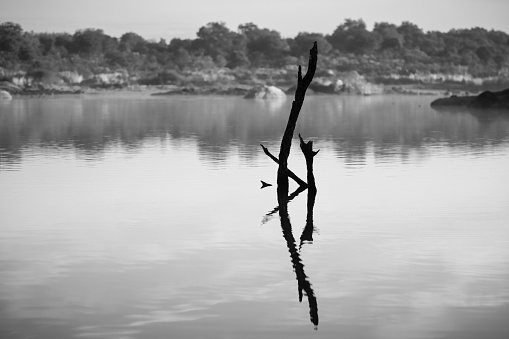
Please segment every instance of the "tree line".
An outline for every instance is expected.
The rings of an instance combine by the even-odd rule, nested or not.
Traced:
[[[487,30],[483,28],[455,29],[445,32],[431,31],[425,32],[415,24],[406,21],[398,25],[385,22],[376,23],[370,31],[363,20],[347,19],[330,34],[301,32],[292,38],[284,38],[278,31],[259,27],[253,23],[240,24],[236,31],[232,31],[222,22],[211,22],[199,28],[195,39],[173,38],[169,43],[163,39],[159,41],[147,40],[135,32],[128,32],[118,38],[107,35],[100,29],[90,28],[79,30],[74,33],[38,33],[24,31],[18,23],[6,22],[0,24],[0,68],[12,72],[75,71],[85,76],[115,69],[123,69],[141,79],[155,79],[160,83],[169,83],[176,73],[219,68],[237,70],[268,68],[282,68],[288,65],[305,64],[309,49],[314,40],[318,42],[321,58],[318,66],[320,70],[331,70],[339,72],[354,70],[365,76],[373,78],[395,74],[406,75],[419,72],[455,74],[469,74],[476,77],[509,77],[509,35],[503,31]]]

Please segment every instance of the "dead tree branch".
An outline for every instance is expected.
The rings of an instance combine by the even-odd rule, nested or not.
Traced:
[[[291,111],[281,144],[279,156],[279,164],[277,181],[278,191],[285,200],[288,195],[288,159],[290,152],[293,135],[300,111],[304,101],[306,91],[312,80],[316,71],[317,57],[318,55],[317,44],[315,41],[310,51],[310,55],[306,74],[303,79],[301,68],[299,65],[298,76],[298,82],[294,102],[293,100]]]
[[[306,159],[308,184],[307,184],[288,169],[288,158],[290,153],[292,140],[299,114],[303,104],[306,91],[314,76],[316,69],[318,50],[316,41],[310,51],[308,67],[306,75],[302,77],[301,67],[299,65],[298,76],[298,83],[288,122],[281,143],[279,157],[277,158],[270,153],[267,148],[261,145],[266,155],[279,164],[277,180],[278,207],[271,211],[264,217],[264,221],[277,211],[279,215],[284,238],[285,238],[298,283],[299,301],[302,301],[304,292],[307,295],[310,312],[310,320],[314,324],[316,329],[318,325],[318,309],[316,297],[307,276],[304,271],[304,266],[300,257],[292,231],[288,210],[288,202],[304,190],[308,188],[308,210],[306,226],[301,237],[301,246],[304,241],[312,241],[312,236],[314,228],[313,223],[313,210],[316,193],[316,187],[313,172],[313,158],[318,152],[312,151],[312,141],[305,143],[299,133],[301,149]],[[300,186],[289,198],[288,194],[289,184],[287,179],[290,177],[295,180]]]
[[[308,184],[297,176],[296,174],[287,167],[287,173],[290,178],[291,178],[298,184],[302,187],[307,188]],[[271,158],[272,160],[278,164],[279,164],[279,160],[272,154],[271,154],[269,150],[261,144],[260,144],[265,154]]]
[[[310,190],[314,190],[316,195],[316,189],[315,180],[313,172],[313,160],[315,155],[318,154],[319,150],[317,151],[313,151],[313,141],[309,141],[306,143],[303,139],[299,133],[300,145],[300,147],[305,157],[307,170],[307,177],[309,188]]]

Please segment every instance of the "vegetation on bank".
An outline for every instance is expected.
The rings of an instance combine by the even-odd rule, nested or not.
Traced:
[[[195,39],[179,39],[150,41],[133,32],[125,33],[119,38],[109,36],[100,29],[82,29],[73,34],[25,32],[19,24],[6,22],[0,24],[0,81],[12,83],[26,89],[44,85],[92,87],[121,87],[137,85],[215,86],[219,85],[228,86],[265,84],[287,87],[294,83],[296,64],[307,64],[308,51],[314,40],[318,42],[321,57],[318,63],[317,81],[333,89],[341,79],[352,77],[370,84],[433,84],[447,88],[457,85],[494,89],[509,87],[509,35],[504,32],[477,28],[452,30],[448,32],[425,31],[410,22],[404,22],[399,25],[383,22],[375,24],[372,30],[368,30],[364,21],[347,19],[330,34],[302,32],[293,38],[283,38],[279,32],[250,23],[239,25],[237,31],[231,31],[223,22],[211,22],[200,28]],[[15,87],[4,85],[4,90],[15,92]]]

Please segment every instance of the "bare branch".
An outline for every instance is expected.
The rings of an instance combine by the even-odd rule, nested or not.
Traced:
[[[278,183],[278,191],[281,191],[281,197],[286,197],[288,192],[288,175],[287,171],[288,163],[287,165],[289,154],[290,154],[291,144],[298,117],[304,101],[306,91],[310,84],[315,74],[318,54],[317,45],[315,41],[310,51],[310,56],[309,58],[308,69],[303,79],[301,69],[299,66],[298,79],[298,84],[287,125],[281,143],[279,156]]]
[[[308,184],[297,176],[295,173],[288,168],[286,168],[288,177],[292,178],[294,181],[302,187],[307,188]],[[265,154],[271,158],[272,160],[278,164],[279,164],[279,160],[272,154],[271,154],[269,150],[261,144],[260,144]]]
[[[315,180],[313,172],[313,164],[314,156],[320,151],[313,151],[313,142],[308,140],[307,144],[303,139],[299,133],[300,145],[300,147],[305,157],[307,170],[307,178],[309,186],[309,189],[315,192],[316,195],[316,189]]]

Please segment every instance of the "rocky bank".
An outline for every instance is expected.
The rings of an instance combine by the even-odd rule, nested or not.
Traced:
[[[441,98],[436,100],[431,103],[431,107],[439,109],[440,108],[448,108],[461,107],[475,109],[486,109],[509,110],[509,88],[504,90],[496,92],[489,91],[485,91],[477,95],[458,96],[454,95],[447,98]]]

